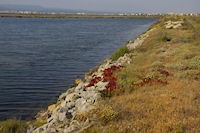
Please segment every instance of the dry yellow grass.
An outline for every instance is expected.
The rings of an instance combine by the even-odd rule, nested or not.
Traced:
[[[121,133],[144,132],[148,133],[150,132],[161,133],[169,132],[180,133],[187,132],[192,133],[200,132],[200,35],[200,17],[167,16],[161,19],[151,27],[157,28],[150,35],[148,39],[144,41],[143,45],[134,50],[133,63],[125,67],[119,72],[115,74],[118,79],[117,83],[118,89],[114,92],[112,97],[104,99],[101,104],[108,107],[110,106],[118,115],[116,118],[109,121],[105,124],[101,120],[97,118],[96,123],[91,127],[83,132],[98,132],[115,133],[119,132]],[[132,86],[133,83],[141,81],[150,74],[158,70],[159,69],[166,70],[171,74],[165,79],[169,84],[152,83],[141,87]],[[183,26],[177,29],[165,29],[164,23],[169,20],[175,21],[183,19],[184,23]],[[172,39],[169,41],[161,40],[163,34]]]
[[[14,119],[9,119],[5,121],[0,121],[0,133],[26,133],[27,130],[26,129],[28,125],[23,121],[18,120]]]
[[[165,86],[161,85],[157,85],[147,86],[138,89],[131,94],[118,96],[113,97],[109,102],[121,115],[119,120],[116,124],[120,124],[121,122],[126,121],[128,126],[136,131],[141,132],[156,132],[189,131],[198,131],[197,127],[200,127],[200,110],[199,95],[200,97],[199,89],[200,87],[199,82],[195,81],[174,79],[169,81],[169,84]],[[126,128],[125,124],[123,128]]]

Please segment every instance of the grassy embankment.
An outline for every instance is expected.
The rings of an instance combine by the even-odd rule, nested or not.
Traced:
[[[0,133],[25,133],[27,132],[27,128],[30,124],[36,126],[34,127],[39,127],[47,123],[45,122],[37,122],[36,120],[28,121],[16,120],[18,119],[12,118],[14,119],[9,119],[5,121],[0,121]]]
[[[25,18],[146,18],[144,17],[151,18],[157,18],[161,17],[160,15],[156,15],[148,16],[142,15],[138,16],[134,15],[123,15],[125,16],[117,15],[109,15],[93,14],[80,15],[78,14],[28,14],[12,13],[0,13],[0,17],[10,17]]]
[[[143,45],[132,51],[128,51],[125,47],[121,48],[117,53],[113,54],[112,59],[115,60],[126,52],[132,53],[133,62],[115,73],[117,79],[117,89],[113,91],[111,97],[106,97],[99,103],[99,109],[90,112],[85,115],[93,115],[93,113],[97,114],[95,120],[95,125],[82,132],[92,133],[97,132],[109,132],[107,133],[125,132],[129,133],[134,132],[200,132],[200,51],[200,17],[183,17],[169,16],[161,19],[150,27],[152,28],[156,28],[144,42]],[[25,132],[27,125],[26,123],[14,120],[14,122],[8,121],[0,122],[0,132],[5,133],[14,131],[17,132]],[[167,29],[164,27],[164,23],[169,20],[175,21],[183,18],[184,22],[183,26],[177,29]],[[84,114],[79,118],[84,120]],[[35,125],[41,125],[44,123],[35,123]],[[148,78],[150,82],[145,82]]]
[[[162,18],[151,27],[156,28],[144,42],[143,45],[130,52],[133,52],[133,61],[131,64],[124,67],[119,71],[115,73],[116,77],[118,78],[117,83],[117,89],[112,92],[112,96],[101,101],[98,109],[93,111],[97,114],[96,119],[96,123],[91,127],[84,131],[86,133],[95,133],[102,132],[111,133],[122,132],[120,133],[143,132],[200,132],[200,17],[191,17],[170,16]],[[167,20],[177,21],[181,19],[183,19],[184,23],[182,27],[175,29],[166,29],[164,25]],[[118,58],[117,56],[123,53],[125,48],[122,48],[112,56],[113,59]]]

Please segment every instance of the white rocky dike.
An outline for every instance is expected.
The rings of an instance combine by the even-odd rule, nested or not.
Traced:
[[[97,70],[89,75],[85,76],[85,80],[84,81],[80,81],[75,87],[69,89],[64,93],[60,95],[57,101],[57,103],[50,106],[48,108],[46,111],[40,112],[37,114],[36,119],[43,120],[47,120],[47,123],[37,128],[31,125],[26,132],[31,133],[60,133],[79,132],[81,131],[90,125],[91,125],[92,121],[89,117],[84,121],[78,121],[76,118],[77,115],[86,112],[90,111],[93,109],[95,109],[97,104],[100,99],[101,101],[101,91],[105,90],[108,83],[109,82],[104,82],[100,81],[97,83],[93,85],[95,86],[87,87],[87,86],[93,78],[98,77],[103,77],[102,75],[104,70],[114,65],[119,66],[124,66],[132,61],[131,56],[131,52],[130,54],[126,54],[118,59],[117,61],[112,61],[109,59],[105,60],[103,64],[99,66]],[[142,44],[144,40],[145,39],[149,36],[149,32],[153,31],[151,30],[135,39],[135,41],[130,41],[126,46],[130,49],[129,50],[133,49],[137,46]]]

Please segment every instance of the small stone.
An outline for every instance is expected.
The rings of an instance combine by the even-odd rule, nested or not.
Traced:
[[[48,133],[57,133],[58,131],[54,128],[49,128],[48,131]]]
[[[80,127],[81,126],[79,122],[75,120],[73,120],[70,124],[70,126],[64,130],[64,133],[67,133],[76,132]]]
[[[64,121],[66,118],[66,112],[61,112],[63,113],[59,113],[58,116],[59,121]]]
[[[53,117],[51,117],[47,119],[47,121],[48,123],[52,121],[53,119]]]
[[[181,27],[183,25],[179,23],[180,24],[178,24],[172,27],[176,29],[177,28]]]
[[[93,86],[89,87],[88,88],[87,86],[86,91],[94,91],[95,89],[95,87]]]
[[[61,107],[66,108],[66,101],[63,101],[60,105]]]
[[[61,112],[63,113],[58,113],[58,117],[59,121],[64,121],[66,118],[66,112]]]
[[[67,111],[71,113],[72,113],[73,115],[76,110],[75,108],[74,108],[71,109]]]
[[[78,107],[79,107],[86,103],[86,100],[84,98],[80,98],[76,101],[75,106]]]
[[[62,101],[65,100],[66,96],[74,92],[74,88],[72,88],[68,89],[65,93],[63,93],[59,96],[58,101]]]
[[[41,126],[38,130],[40,132],[44,132],[44,130]]]
[[[166,25],[166,29],[172,29],[173,27],[173,25]]]
[[[71,119],[73,117],[71,113],[69,112],[66,113],[66,118],[69,119]]]
[[[68,111],[69,110],[75,107],[75,102],[69,102],[65,105],[68,107]]]
[[[108,83],[109,82],[105,82],[99,81],[95,86],[99,87],[103,87],[107,85]]]
[[[75,87],[75,91],[79,91],[84,89],[84,87],[85,87],[83,82],[80,82],[76,88]]]
[[[94,106],[89,103],[85,102],[87,103],[84,103],[81,107],[80,105],[77,109],[77,112],[81,112],[79,113],[88,111],[95,108],[94,107]]]
[[[97,93],[93,95],[93,99],[96,100],[101,98],[101,94],[99,93]]]
[[[36,127],[32,125],[27,128],[27,133],[32,133],[36,128]]]
[[[89,99],[93,97],[96,93],[99,93],[96,91],[87,91],[89,92],[82,93],[82,95],[81,96],[85,99]]]
[[[65,99],[66,102],[69,102],[74,101],[80,97],[77,93],[72,93],[68,95],[67,95]]]
[[[61,108],[57,111],[61,113],[63,112],[67,112],[69,110],[65,108]]]

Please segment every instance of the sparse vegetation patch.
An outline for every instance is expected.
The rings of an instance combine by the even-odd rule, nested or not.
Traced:
[[[111,59],[115,61],[125,54],[129,52],[128,48],[125,46],[121,47],[111,56]]]
[[[29,126],[24,122],[19,120],[13,119],[8,119],[8,120],[0,122],[0,132],[3,133],[26,133],[26,128]]]

